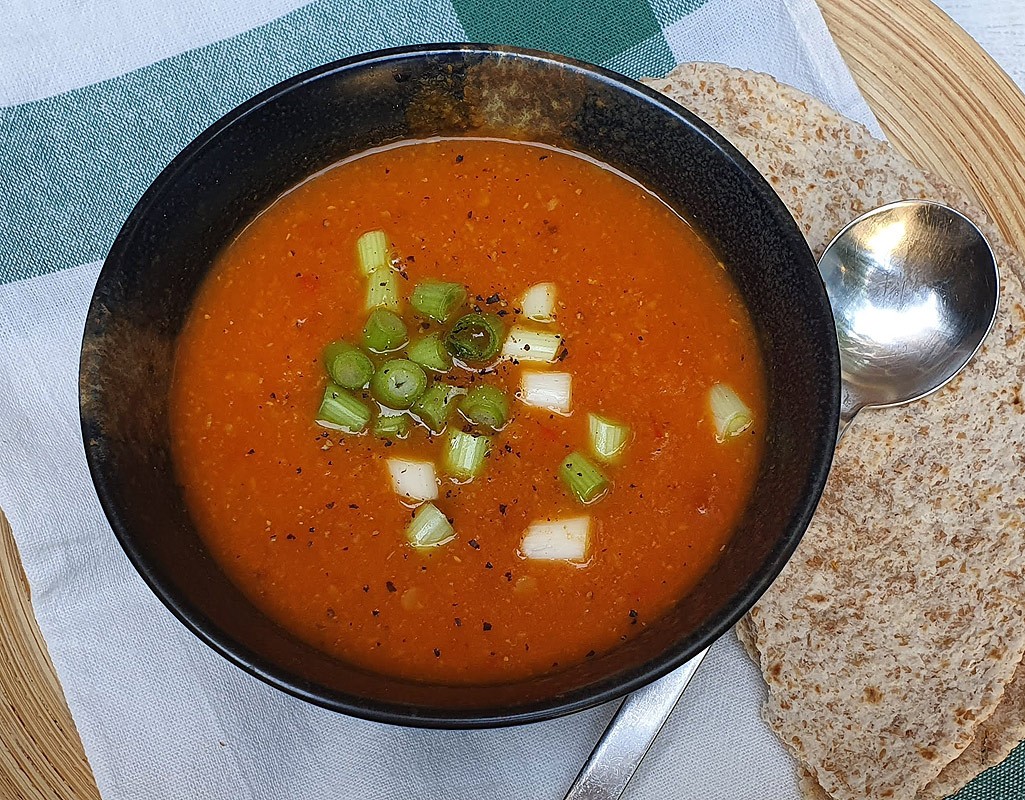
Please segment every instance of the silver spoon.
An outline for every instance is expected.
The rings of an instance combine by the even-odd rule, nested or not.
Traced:
[[[862,215],[842,229],[825,250],[818,264],[835,319],[840,352],[842,387],[839,439],[862,408],[900,405],[917,400],[943,387],[959,373],[979,349],[996,316],[999,281],[995,257],[983,234],[972,221],[952,208],[933,202],[914,200],[888,204]],[[707,648],[675,671],[626,697],[564,798],[568,800],[615,800],[619,798],[704,658]]]

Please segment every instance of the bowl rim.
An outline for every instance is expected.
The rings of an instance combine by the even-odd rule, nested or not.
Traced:
[[[693,632],[690,645],[667,648],[620,680],[600,682],[598,687],[553,696],[509,712],[434,708],[412,711],[409,706],[328,691],[273,665],[203,619],[198,619],[153,572],[144,553],[135,546],[131,532],[122,524],[101,463],[87,429],[82,377],[88,368],[87,344],[98,309],[97,290],[110,275],[114,262],[165,187],[200,152],[228,128],[251,113],[306,84],[350,70],[384,66],[409,57],[454,55],[462,53],[505,56],[569,70],[638,96],[694,130],[738,169],[781,224],[781,235],[795,251],[806,253],[809,266],[816,262],[790,211],[758,170],[728,140],[692,112],[661,93],[612,70],[561,55],[513,46],[460,42],[418,44],[371,51],[316,66],[273,85],[227,112],[187,144],[152,181],[121,226],[100,271],[87,313],[80,362],[80,420],[89,473],[108,522],[123,551],[149,588],[186,628],[225,659],[260,680],[311,704],[367,720],[409,727],[448,729],[496,728],[549,720],[610,702],[654,682],[679,667],[723,636],[755,603],[778,576],[799,543],[812,518],[830,470],[836,442],[834,437],[817,443],[814,469],[807,479],[812,490],[793,511],[791,529],[781,534],[763,567],[734,598],[731,610]],[[840,388],[839,353],[836,347],[827,349],[835,390],[829,394],[832,430],[839,422]],[[836,333],[824,286],[820,300]]]

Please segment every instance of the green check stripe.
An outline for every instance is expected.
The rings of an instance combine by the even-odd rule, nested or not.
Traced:
[[[388,5],[370,0],[329,0],[305,6],[267,25],[226,40],[161,61],[132,73],[44,100],[0,110],[0,175],[7,176],[6,200],[0,199],[0,284],[104,258],[119,227],[141,194],[166,163],[206,126],[244,100],[286,77],[328,61],[370,50],[415,41],[459,40],[464,32],[447,0],[426,0]]]
[[[492,0],[488,3],[477,0],[452,0],[469,37],[475,41],[489,36],[503,43],[519,43],[541,50],[554,51],[596,63],[600,63],[628,49],[636,43],[661,34],[660,25],[648,3],[625,0]],[[667,57],[672,59],[668,46],[663,40],[662,45]],[[574,24],[570,26],[559,24],[566,20],[572,20]]]
[[[171,158],[204,128],[239,103],[288,76],[332,60],[375,49],[422,42],[472,40],[541,48],[604,64],[631,75],[662,74],[674,65],[672,54],[662,34],[662,26],[685,16],[707,0],[658,0],[655,10],[644,0],[457,0],[454,6],[446,0],[318,0],[267,25],[104,82],[35,102],[0,110],[0,173],[8,181],[0,198],[0,283],[46,273],[103,258],[123,220],[151,181]]]
[[[983,773],[949,800],[1012,800],[1012,798],[1025,798],[1025,744],[1020,744],[1002,763]]]

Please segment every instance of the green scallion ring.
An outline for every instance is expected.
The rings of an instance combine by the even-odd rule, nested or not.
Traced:
[[[370,390],[373,397],[382,404],[393,409],[408,409],[427,388],[427,379],[425,373],[418,365],[406,359],[392,359],[384,362],[371,379]]]
[[[437,383],[430,387],[415,401],[410,410],[415,414],[426,427],[434,433],[440,433],[447,425],[455,399],[460,391],[446,385]]]
[[[497,431],[504,427],[509,419],[509,404],[504,394],[494,386],[477,386],[470,390],[460,403],[460,411],[469,421],[487,428]]]
[[[434,281],[430,281],[416,285],[409,302],[417,312],[440,322],[446,322],[463,304],[466,300],[467,294],[465,289],[461,284],[448,282]]]
[[[393,352],[407,343],[408,339],[407,328],[401,317],[391,311],[384,308],[375,308],[369,315],[363,330],[363,345],[372,352],[381,353]]]
[[[411,343],[408,347],[406,353],[408,358],[416,363],[426,370],[441,373],[447,372],[452,366],[452,359],[446,348],[442,334],[437,331]]]
[[[354,390],[363,388],[374,374],[374,366],[369,357],[358,348],[342,340],[338,340],[330,343],[324,348],[322,357],[325,368],[333,382],[347,389]]]
[[[463,316],[457,320],[448,334],[445,343],[449,353],[454,357],[466,362],[477,363],[491,361],[497,354],[502,344],[504,330],[501,320],[497,315],[474,312]]]

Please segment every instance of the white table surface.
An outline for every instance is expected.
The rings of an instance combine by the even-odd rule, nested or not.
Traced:
[[[934,0],[934,2],[980,43],[1020,87],[1025,91],[1025,0]]]

